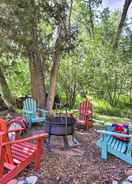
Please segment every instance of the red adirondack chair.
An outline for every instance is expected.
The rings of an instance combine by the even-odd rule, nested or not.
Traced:
[[[8,138],[8,134],[9,132],[7,127],[7,123],[5,120],[1,119],[0,120],[0,184],[5,184],[9,181],[15,177],[31,163],[32,161],[35,162],[35,168],[37,171],[40,167],[40,156],[42,152],[42,147],[43,141],[49,136],[45,133],[42,133],[38,135],[36,135],[26,138],[20,138],[16,140],[12,141],[9,141]],[[17,132],[22,130],[22,128],[18,128],[20,129],[15,129],[10,131],[10,132],[13,131]],[[37,143],[35,144],[31,143],[31,141],[36,141]]]
[[[79,116],[78,118],[73,115],[76,120],[77,125],[83,126],[82,127],[87,129],[88,128],[92,127],[92,113],[93,115],[92,109],[92,105],[90,101],[88,100],[86,100],[80,103],[80,105],[79,110],[78,110],[74,112],[73,113],[73,114],[77,112],[79,112]]]

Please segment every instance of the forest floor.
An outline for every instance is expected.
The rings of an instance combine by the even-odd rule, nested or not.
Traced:
[[[81,145],[65,150],[62,143],[57,144],[52,147],[51,151],[45,148],[45,150],[42,156],[41,163],[41,169],[39,173],[33,172],[33,165],[31,165],[27,168],[19,175],[18,179],[21,179],[21,177],[34,175],[38,176],[38,180],[37,184],[111,184],[113,180],[119,181],[126,177],[128,173],[132,173],[132,169],[129,165],[124,162],[113,156],[109,156],[108,161],[102,161],[100,158],[100,154],[99,150],[96,145],[96,142],[99,137],[94,128],[92,128],[87,131],[76,131],[76,135]],[[59,143],[60,139],[58,142]]]
[[[23,172],[22,171],[16,179],[21,180],[26,177],[35,175],[39,178],[37,184],[112,184],[112,181],[115,180],[119,181],[131,174],[132,176],[132,167],[124,162],[115,157],[110,155],[107,161],[102,161],[100,158],[100,152],[97,146],[96,147],[96,142],[99,138],[99,134],[95,130],[95,126],[86,131],[80,130],[76,130],[76,134],[77,140],[81,143],[78,146],[69,148],[65,151],[63,143],[60,137],[56,137],[55,140],[51,142],[52,144],[50,152],[44,145],[44,151],[42,155],[41,162],[41,168],[40,172],[35,172],[33,169],[33,164],[30,164]],[[42,127],[34,126],[32,129],[28,130],[28,134],[35,134],[43,131]],[[17,114],[12,114],[13,118]],[[52,139],[54,139],[54,135]]]

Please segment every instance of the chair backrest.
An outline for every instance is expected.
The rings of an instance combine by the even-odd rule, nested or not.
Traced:
[[[0,131],[5,132],[5,135],[3,135],[1,141],[3,142],[1,143],[8,142],[9,141],[8,136],[8,129],[7,124],[8,124],[5,120],[1,119],[0,120]],[[5,153],[4,151],[5,158],[4,158],[6,162],[11,163],[9,164],[13,164],[13,160],[11,152],[11,148],[10,145],[6,145],[8,146],[5,146]]]
[[[88,100],[86,100],[82,102],[81,101],[79,110],[80,114],[80,117],[78,117],[82,120],[86,120],[86,119],[91,117],[92,115],[92,105],[90,101]]]
[[[26,112],[26,110],[29,111],[33,111],[31,112],[35,113],[37,109],[37,105],[35,100],[31,98],[27,98],[23,103],[23,108]]]

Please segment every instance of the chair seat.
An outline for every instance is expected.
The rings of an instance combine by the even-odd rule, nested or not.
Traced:
[[[15,165],[11,164],[10,164],[6,162],[4,163],[4,167],[10,170],[14,169],[17,165],[18,164],[19,164],[29,158],[29,156],[34,155],[32,154],[36,151],[37,147],[36,145],[29,143],[22,143],[18,144],[15,144],[11,146],[11,151],[14,164]]]
[[[36,145],[29,143],[19,143],[21,144],[16,144],[12,145],[11,150],[14,163],[18,164],[25,160],[26,159],[30,156],[33,155],[33,154],[37,148]]]
[[[112,149],[121,153],[125,153],[125,152],[127,148],[127,142],[120,141],[120,140],[110,135],[108,135],[106,139],[106,142],[108,146],[108,151],[112,150]],[[102,147],[103,138],[101,138],[97,141],[97,145],[99,148],[103,148]]]
[[[39,123],[40,122],[44,122],[45,121],[45,117],[32,117],[32,121],[33,123],[38,122]]]
[[[86,123],[86,121],[84,120],[76,119],[76,123],[81,125],[85,125]]]

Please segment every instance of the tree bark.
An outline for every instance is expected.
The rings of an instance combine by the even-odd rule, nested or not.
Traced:
[[[125,21],[128,9],[132,1],[132,0],[125,0],[124,7],[123,5],[123,10],[120,21],[118,27],[116,34],[113,41],[113,49],[118,48],[118,45],[119,41],[123,26],[124,26]]]
[[[8,84],[5,77],[1,66],[0,67],[0,84],[3,95],[5,101],[4,102],[8,108],[12,109],[14,107],[12,105],[16,104],[15,103],[15,99],[14,99],[8,86]]]
[[[31,77],[31,90],[32,96],[37,102],[39,106],[39,107],[44,108],[45,106],[45,92],[44,81],[43,70],[42,70],[43,68],[41,60],[41,58],[37,52],[33,50],[29,52],[29,60],[30,58],[29,65]]]
[[[48,95],[47,104],[47,108],[49,112],[49,114],[52,114],[52,110],[55,96],[56,92],[56,86],[57,76],[59,68],[60,59],[60,55],[59,51],[60,52],[58,48],[54,54],[53,59],[53,63],[50,75],[50,86]]]
[[[0,95],[0,111],[7,110],[8,108],[8,106],[7,105],[2,97],[2,95]]]
[[[71,88],[71,90],[69,90],[69,95],[68,93],[69,98],[68,101],[69,107],[73,107],[75,103],[76,97],[76,84],[74,84]]]
[[[93,19],[94,19],[93,11],[91,5],[91,0],[90,2],[89,0],[88,5],[90,16],[90,24],[91,26],[90,35],[94,37],[94,23]]]
[[[47,103],[47,108],[49,112],[49,116],[50,115],[52,114],[52,110],[55,96],[56,92],[56,88],[57,76],[59,68],[60,61],[61,49],[61,42],[63,42],[62,39],[62,26],[60,25],[58,25],[55,30],[56,34],[56,37],[54,39],[54,44],[55,42],[54,46],[53,59],[53,63],[50,74],[50,85],[48,94]]]

